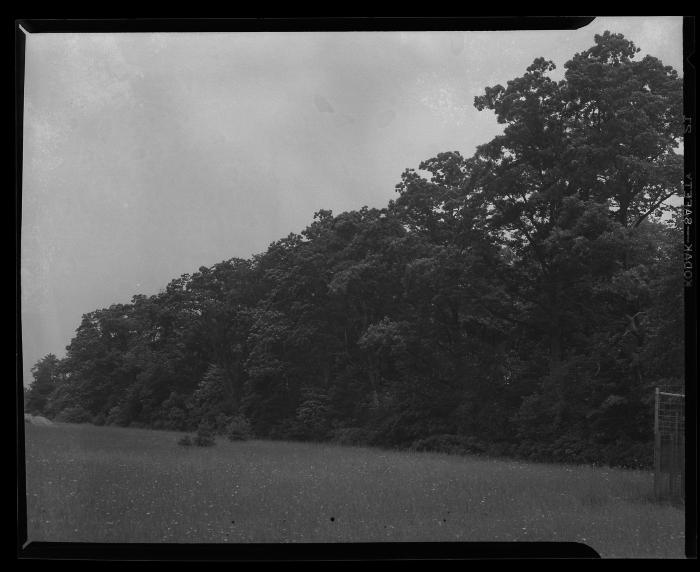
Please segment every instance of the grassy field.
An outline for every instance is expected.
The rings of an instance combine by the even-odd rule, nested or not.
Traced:
[[[605,557],[684,557],[684,510],[651,502],[652,475],[646,472],[538,464],[424,453],[391,452],[373,449],[267,441],[230,442],[222,438],[211,448],[185,448],[175,444],[181,433],[83,425],[58,424],[47,427],[25,425],[26,439],[28,532],[30,540],[100,542],[322,542],[429,541],[576,541],[586,543]]]

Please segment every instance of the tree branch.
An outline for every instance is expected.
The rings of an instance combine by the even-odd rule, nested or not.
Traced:
[[[665,196],[660,200],[656,202],[653,206],[637,219],[632,228],[636,228],[655,210],[665,201],[677,193],[674,191]]]

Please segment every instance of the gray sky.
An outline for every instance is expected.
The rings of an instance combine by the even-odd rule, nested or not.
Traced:
[[[128,300],[135,294],[154,294],[178,276],[235,256],[244,258],[265,250],[272,241],[307,227],[318,209],[346,210],[386,206],[403,171],[443,151],[457,150],[467,156],[501,130],[492,113],[476,111],[472,99],[486,87],[518,77],[535,58],[543,56],[557,63],[556,78],[569,58],[593,45],[594,33],[621,32],[641,48],[682,72],[682,18],[632,18],[601,18],[579,31],[500,32],[256,33],[166,34],[29,34],[26,41],[21,289],[25,384],[30,381],[29,368],[47,352],[62,356],[84,313]]]

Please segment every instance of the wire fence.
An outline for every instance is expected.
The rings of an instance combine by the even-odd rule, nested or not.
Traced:
[[[655,437],[654,458],[654,489],[655,497],[660,500],[684,501],[685,497],[685,394],[677,392],[665,391],[657,387],[655,397],[654,433]]]

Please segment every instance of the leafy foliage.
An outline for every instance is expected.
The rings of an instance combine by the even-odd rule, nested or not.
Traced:
[[[85,314],[63,360],[50,355],[36,363],[27,409],[65,419],[198,432],[195,444],[212,443],[216,433],[240,440],[251,436],[407,447],[448,452],[474,452],[571,462],[599,462],[637,466],[648,464],[652,387],[662,379],[667,384],[682,382],[683,329],[681,267],[681,219],[669,217],[671,197],[681,192],[682,83],[676,72],[651,56],[636,61],[637,47],[618,33],[595,36],[595,45],[566,62],[563,80],[551,80],[554,63],[538,57],[520,78],[486,89],[474,106],[493,112],[504,131],[467,158],[455,151],[441,153],[402,174],[395,199],[382,209],[363,209],[337,214],[321,209],[306,230],[279,240],[250,260],[232,259],[175,279],[160,293]]]
[[[216,444],[213,427],[207,422],[202,422],[198,428],[194,439],[193,444],[200,447],[208,447],[213,446]]]
[[[25,392],[25,411],[32,413],[39,413],[43,412],[47,409],[49,397],[53,394],[60,379],[60,360],[53,354],[48,354],[34,365],[31,371],[33,377],[33,381],[28,391]]]
[[[233,441],[248,440],[253,434],[250,424],[246,418],[240,415],[238,415],[229,421],[225,428],[225,433],[229,440]]]

